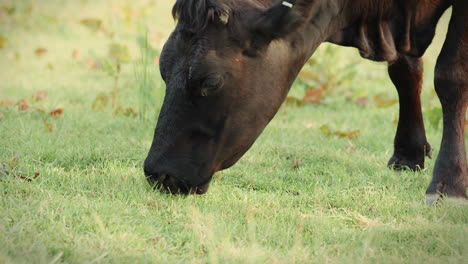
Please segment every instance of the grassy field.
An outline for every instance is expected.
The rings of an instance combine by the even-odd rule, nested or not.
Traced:
[[[468,207],[445,203],[429,208],[424,203],[424,191],[431,177],[434,160],[427,161],[427,169],[419,173],[407,172],[397,173],[387,169],[386,164],[392,153],[392,143],[398,117],[397,94],[386,74],[386,65],[361,60],[355,50],[324,45],[293,88],[290,98],[250,151],[231,169],[216,174],[208,193],[203,196],[171,196],[152,191],[144,179],[142,164],[151,143],[155,122],[164,91],[154,59],[174,25],[170,15],[171,1],[162,0],[74,1],[12,1],[1,0],[0,8],[0,263],[424,263],[466,263],[468,256]],[[441,32],[425,58],[427,67],[423,94],[428,138],[437,154],[441,138],[439,103],[433,92],[433,67],[442,42],[447,21],[446,16],[441,23]],[[321,85],[327,87],[318,104],[299,103],[307,89]],[[345,138],[327,135],[323,127],[346,132]],[[114,90],[119,91],[113,107]],[[318,72],[319,78],[305,78]],[[146,38],[151,46],[140,45]],[[345,66],[336,61],[347,61]]]

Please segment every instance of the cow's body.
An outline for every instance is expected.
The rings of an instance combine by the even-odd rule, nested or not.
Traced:
[[[198,115],[199,124],[213,128],[210,124],[219,119],[220,140],[212,158],[209,179],[215,171],[231,166],[250,146],[276,112],[300,69],[321,43],[328,41],[336,44],[358,48],[362,56],[368,59],[388,62],[390,76],[398,91],[400,99],[400,118],[394,144],[394,154],[388,165],[396,169],[408,168],[413,169],[423,168],[425,156],[430,156],[431,148],[426,139],[421,109],[420,98],[423,70],[421,57],[433,39],[437,22],[446,9],[453,7],[447,38],[437,63],[435,78],[435,87],[442,104],[444,115],[444,127],[443,138],[432,181],[427,191],[430,203],[441,194],[453,197],[467,198],[468,172],[464,139],[464,124],[466,109],[468,105],[468,1],[463,0],[245,0],[178,0],[173,13],[179,18],[179,24],[165,48],[172,57],[186,63],[175,67],[179,72],[215,72],[221,76],[223,90],[213,94],[212,110],[219,110],[223,115],[207,117],[208,112]],[[176,122],[163,110],[156,132],[162,139],[155,138],[144,168],[151,179],[172,191],[175,181],[167,182],[168,174],[189,186],[198,184],[187,184],[193,178],[177,177],[166,171],[155,173],[155,167],[167,167],[168,153],[177,152],[168,142],[171,135],[163,135],[165,130]],[[176,107],[173,101],[182,100],[182,95],[167,91],[165,107]],[[169,81],[169,85],[192,86],[190,74],[187,80],[181,84]],[[247,134],[236,137],[228,131],[234,129],[238,131],[249,130]],[[205,102],[203,107],[185,106],[188,112],[199,111],[209,103]],[[192,45],[184,45],[176,38],[194,41]],[[184,155],[195,157],[198,153],[184,149]],[[177,70],[163,69],[162,73],[169,75]],[[224,149],[229,157],[219,157]],[[167,59],[163,68],[168,68],[171,62]],[[236,116],[234,109],[242,112],[242,116]],[[238,119],[246,120],[248,124],[242,125]],[[197,44],[203,40],[211,44]],[[227,144],[229,139],[237,144]],[[225,80],[231,81],[225,87]],[[186,55],[174,55],[178,52]]]

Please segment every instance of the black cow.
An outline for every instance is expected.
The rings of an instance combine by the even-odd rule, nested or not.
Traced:
[[[452,15],[446,40],[436,66],[435,87],[443,108],[443,137],[432,180],[427,190],[428,201],[432,203],[443,195],[456,198],[467,199],[468,173],[464,134],[465,116],[468,103],[468,0],[201,0],[178,0],[173,9],[173,15],[179,22],[165,45],[160,58],[160,70],[167,87],[153,142],[144,166],[148,181],[159,188],[172,193],[205,193],[213,174],[217,171],[231,167],[248,150],[278,110],[301,68],[322,42],[328,41],[340,45],[356,47],[364,58],[388,62],[388,72],[398,92],[400,100],[400,117],[394,144],[394,153],[389,162],[390,167],[396,169],[408,168],[414,170],[424,167],[424,160],[432,151],[426,139],[421,109],[420,97],[423,68],[421,57],[433,39],[437,22],[445,10],[452,6]]]

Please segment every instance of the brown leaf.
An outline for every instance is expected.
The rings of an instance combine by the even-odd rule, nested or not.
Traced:
[[[46,112],[45,110],[35,107],[34,106],[34,110],[35,110],[40,113],[43,114],[47,113]]]
[[[4,100],[0,101],[0,106],[2,106],[3,108],[3,106],[7,107],[8,106],[12,106],[17,105],[17,103],[11,100]]]
[[[102,21],[101,19],[93,18],[88,18],[80,21],[81,24],[86,27],[92,31],[97,31],[101,29],[102,27]]]
[[[360,136],[360,130],[347,131],[333,130],[327,125],[322,125],[320,128],[320,130],[324,135],[329,136],[336,136],[339,138],[343,138],[354,139]]]
[[[292,167],[295,169],[298,169],[303,163],[300,159],[296,158],[295,158],[292,163]]]
[[[48,96],[48,92],[44,90],[40,90],[36,92],[32,95],[33,100],[34,100],[38,101],[46,99]]]
[[[299,106],[303,106],[304,104],[305,103],[301,100],[297,98],[292,96],[288,96],[285,101],[285,104],[290,105]]]
[[[158,66],[159,66],[160,60],[159,56],[155,56],[154,61],[154,63]]]
[[[340,131],[336,131],[335,133],[339,138],[343,138],[354,139],[360,136],[360,130],[355,130],[347,132]]]
[[[37,48],[36,50],[35,48],[34,54],[35,52],[36,56],[40,56],[44,55],[47,51],[47,49],[43,48]]]
[[[302,79],[313,79],[311,80],[315,79],[316,75],[316,74],[310,71],[304,70],[302,70],[298,75],[299,78]]]
[[[19,158],[20,157],[16,156],[14,157],[8,161],[8,167],[12,170],[19,166]]]
[[[152,239],[152,244],[155,245],[161,242],[164,242],[165,240],[165,238],[160,236],[158,236]]]
[[[15,6],[2,6],[3,11],[7,14],[9,15],[13,15],[14,14],[16,10]]]
[[[109,47],[109,57],[119,62],[123,63],[130,62],[131,60],[130,50],[129,50],[128,46],[122,44],[116,43],[111,43]]]
[[[122,106],[119,106],[114,110],[114,114],[117,115],[123,115],[129,117],[136,117],[138,115],[136,111],[132,108],[131,107],[123,108]]]
[[[90,70],[91,69],[101,69],[102,67],[102,63],[93,58],[89,58],[86,62],[86,63]]]
[[[361,97],[357,99],[355,100],[357,101],[355,101],[357,105],[366,106],[368,105],[368,101],[367,97]]]
[[[4,36],[0,35],[0,49],[6,48],[8,46],[8,42],[6,38]]]
[[[375,95],[377,96],[373,96],[373,100],[375,104],[378,108],[387,108],[392,106],[398,103],[399,101],[398,99],[394,99],[384,98],[384,96],[382,95]]]
[[[321,133],[327,136],[332,136],[333,134],[333,133],[328,125],[323,125],[320,127],[320,131],[323,132]]]
[[[19,108],[19,110],[23,111],[27,110],[30,106],[29,107],[29,102],[25,99],[21,99],[17,104]]]
[[[301,194],[299,192],[290,190],[286,190],[286,193],[290,194],[294,196],[298,196]]]
[[[321,89],[308,89],[306,93],[304,97],[303,96],[303,101],[307,103],[311,103],[318,104],[320,103],[323,96],[323,90]]]
[[[61,108],[57,108],[59,109],[56,109],[52,111],[48,114],[50,114],[50,116],[55,117],[57,117],[63,114],[64,110]]]
[[[78,61],[81,60],[81,53],[80,49],[74,49],[72,53],[72,57],[73,59]]]
[[[369,218],[365,216],[359,215],[357,218],[358,223],[363,226],[369,227],[373,227],[378,225],[379,224],[377,220],[369,219]]]
[[[34,179],[35,179],[40,176],[40,173],[39,172],[35,172],[33,176],[20,175],[18,176],[19,178],[27,181],[30,182]]]
[[[53,132],[54,127],[53,126],[51,123],[44,121],[43,121],[45,126],[46,126],[49,131],[49,132]]]
[[[95,111],[100,111],[104,109],[108,104],[110,100],[109,96],[103,93],[99,93],[93,102],[91,108]]]

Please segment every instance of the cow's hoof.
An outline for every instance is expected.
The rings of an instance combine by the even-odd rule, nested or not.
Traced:
[[[442,183],[431,183],[428,188],[426,192],[426,201],[427,205],[431,206],[443,202],[445,202],[456,205],[468,205],[468,197],[466,193],[466,188],[462,188],[452,187]]]
[[[468,206],[468,199],[463,197],[447,197],[441,194],[426,194],[426,204],[429,206],[434,206],[443,202],[444,203],[456,206]]]
[[[408,170],[415,171],[419,171],[424,169],[424,159],[423,157],[421,162],[421,160],[416,160],[408,159],[397,154],[394,154],[389,161],[387,165],[389,168],[398,171]]]
[[[423,170],[424,168],[425,157],[432,158],[432,148],[430,144],[426,141],[420,145],[422,147],[404,148],[399,148],[395,147],[395,151],[393,155],[388,162],[387,166],[392,169],[398,171],[406,170],[417,171]]]

